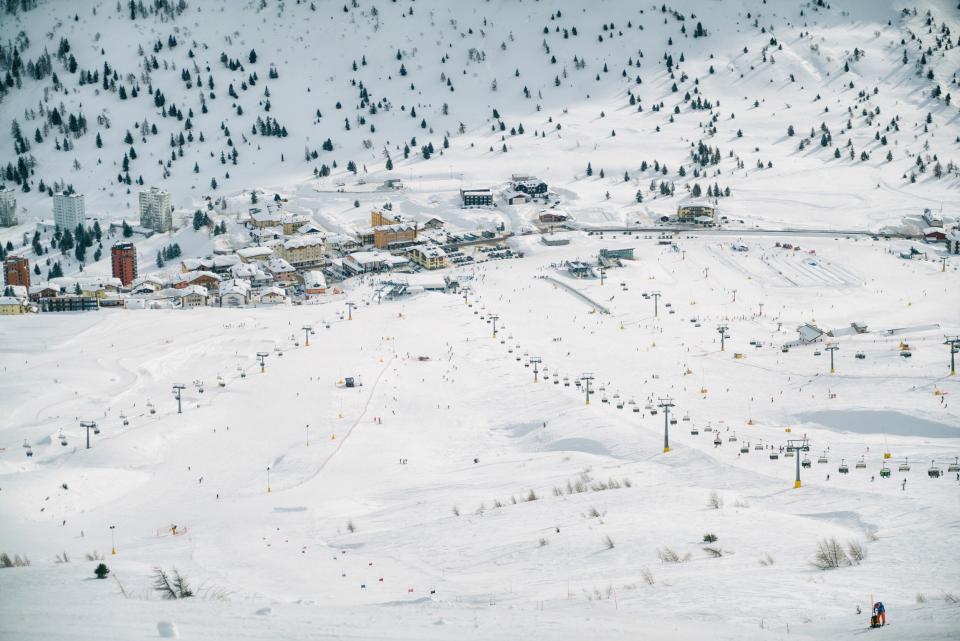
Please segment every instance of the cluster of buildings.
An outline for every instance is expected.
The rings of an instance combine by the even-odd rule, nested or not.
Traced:
[[[501,201],[508,205],[514,205],[525,204],[539,198],[545,201],[549,199],[550,193],[547,183],[534,176],[513,174],[507,188],[502,190],[500,196]],[[468,189],[460,189],[459,194],[462,208],[490,207],[495,205],[494,192],[491,188],[470,188]]]

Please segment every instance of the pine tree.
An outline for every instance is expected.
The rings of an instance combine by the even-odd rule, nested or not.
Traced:
[[[593,171],[591,163],[588,162],[588,165],[586,171],[586,175],[589,177],[593,175]]]
[[[156,266],[159,268],[163,268],[165,264],[164,261],[162,254],[159,250],[156,256]]]
[[[249,52],[248,59],[250,64],[255,64],[257,60],[257,55],[255,51],[256,50],[251,49],[250,54]]]

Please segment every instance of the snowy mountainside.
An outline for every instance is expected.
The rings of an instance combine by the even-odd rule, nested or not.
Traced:
[[[737,217],[774,215],[793,224],[837,225],[837,209],[865,224],[892,222],[919,207],[935,207],[956,193],[957,108],[947,97],[956,87],[958,19],[951,2],[922,2],[904,9],[900,3],[820,2],[786,6],[750,1],[637,5],[632,2],[494,3],[234,2],[196,0],[130,12],[129,4],[40,2],[30,10],[2,16],[8,40],[3,73],[13,65],[13,46],[24,66],[0,102],[5,127],[16,120],[25,146],[11,136],[0,143],[9,184],[19,179],[21,220],[49,219],[51,204],[37,189],[70,185],[87,195],[88,216],[136,218],[136,182],[166,187],[182,209],[196,209],[207,197],[237,196],[258,188],[287,195],[303,184],[332,188],[333,182],[357,180],[347,163],[376,181],[389,176],[427,181],[456,177],[466,184],[501,183],[512,172],[530,172],[571,191],[568,206],[601,205],[624,219],[666,210],[693,185],[732,190],[726,205]],[[310,209],[355,219],[352,196],[307,203]],[[51,73],[35,81],[25,66],[49,51]],[[70,132],[69,115],[83,115],[87,130],[65,135],[53,120]],[[20,157],[30,169],[24,182],[16,168]],[[661,194],[660,181],[674,186],[674,195]],[[422,148],[430,144],[435,153],[425,160]],[[701,141],[709,153],[692,156]],[[326,166],[330,178],[312,180]],[[267,135],[252,132],[260,120]],[[452,207],[452,195],[437,204]]]

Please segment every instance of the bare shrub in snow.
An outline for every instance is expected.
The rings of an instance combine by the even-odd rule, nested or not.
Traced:
[[[715,534],[711,533],[705,533],[703,536],[703,542],[706,543],[711,543],[715,542],[719,539],[718,538]]]
[[[675,551],[669,547],[665,546],[658,549],[658,558],[665,563],[681,563],[689,561],[691,558],[691,554],[687,553],[681,556]]]
[[[603,542],[607,550],[608,549],[612,549],[615,547],[615,543],[609,535],[608,535],[604,537]]]
[[[960,596],[953,593],[947,592],[943,592],[943,599],[946,603],[954,605],[960,603]]]
[[[708,546],[704,546],[704,551],[713,558],[719,558],[723,556],[723,552],[720,547]]]
[[[538,542],[539,546],[542,547],[547,546],[549,542],[548,541],[545,537],[541,537]]]
[[[563,490],[561,487],[555,486],[552,491],[554,496],[558,496],[558,497],[563,495]]]
[[[734,507],[739,508],[748,508],[750,504],[746,501],[741,499],[737,499],[734,503]]]
[[[857,541],[852,540],[847,542],[847,552],[850,559],[853,564],[858,565],[865,559],[866,553],[862,545]]]
[[[496,508],[502,508],[503,504],[499,499],[495,499],[493,502],[493,507]]]
[[[346,523],[346,528],[350,533],[354,533],[356,531],[356,527],[352,521],[353,520],[348,520],[347,525]]]
[[[675,551],[668,547],[658,549],[658,558],[663,562],[675,563],[679,562],[679,555]]]
[[[0,568],[22,567],[32,565],[29,559],[25,554],[22,558],[20,555],[16,555],[12,558],[5,552],[0,553]]]
[[[925,603],[927,600],[924,594],[919,592],[916,595],[916,602],[919,604]]]
[[[87,561],[96,561],[103,560],[103,556],[95,550],[87,553],[86,552],[85,557]]]
[[[632,487],[632,482],[628,477],[624,477],[623,481],[623,485],[628,488]]]
[[[764,557],[759,560],[759,563],[764,566],[772,566],[775,562],[772,556],[767,553]]]
[[[708,499],[708,507],[715,509],[719,509],[723,507],[723,502],[722,498],[716,491],[712,491]]]
[[[817,568],[822,570],[835,569],[840,567],[847,566],[851,564],[849,557],[840,544],[834,538],[821,540],[818,544],[815,554],[813,564]]]
[[[452,509],[452,513],[456,516],[460,516],[460,512],[458,507],[455,504]]]
[[[646,567],[640,569],[641,576],[646,583],[651,586],[655,584],[655,578],[651,570]]]
[[[588,517],[591,518],[600,518],[601,516],[600,512],[594,507],[592,505],[590,509],[588,512]]]
[[[187,579],[183,576],[174,568],[172,574],[168,574],[162,567],[155,567],[153,575],[154,579],[153,590],[161,594],[162,598],[170,600],[187,598],[195,596],[190,588]]]
[[[57,554],[56,557],[55,563],[60,564],[67,563],[71,562],[68,554],[65,550],[62,554]]]
[[[528,495],[527,495],[525,500],[528,502],[534,501],[538,500],[539,497],[537,495],[534,491],[535,490],[530,489]]]

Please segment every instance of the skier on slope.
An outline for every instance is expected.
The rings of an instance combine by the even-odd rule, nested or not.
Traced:
[[[873,613],[871,619],[871,627],[880,627],[886,625],[885,605],[879,601],[873,604]]]

